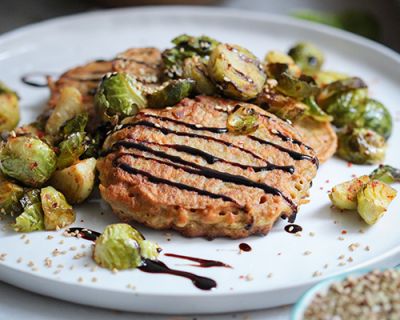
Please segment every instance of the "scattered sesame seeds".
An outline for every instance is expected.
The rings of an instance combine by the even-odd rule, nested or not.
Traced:
[[[73,259],[77,260],[82,258],[86,256],[86,253],[84,252],[80,253],[78,253],[73,256]]]
[[[117,274],[118,273],[118,269],[114,268],[113,267],[112,272],[113,274]]]
[[[3,253],[1,254],[0,255],[0,261],[5,261],[5,259],[7,255],[7,253]]]
[[[338,239],[339,241],[343,241],[344,239],[344,238],[340,236],[339,238],[338,236]]]
[[[354,261],[352,257],[350,257],[346,260],[350,263]]]
[[[90,280],[94,283],[97,282],[97,278],[95,277],[94,277]]]
[[[312,252],[307,250],[308,251],[306,251],[302,254],[306,256],[311,255]]]
[[[57,248],[52,251],[52,255],[55,257],[60,255],[61,253]]]
[[[77,247],[76,246],[72,246],[68,249],[71,251],[76,251],[77,249]]]
[[[322,272],[318,271],[315,271],[312,275],[312,277],[318,277],[322,275]]]
[[[353,243],[349,245],[348,248],[351,252],[355,251],[360,245],[359,243]]]
[[[81,277],[79,277],[77,281],[80,283],[84,282],[83,281],[83,278]]]
[[[59,243],[60,245],[64,244],[64,240],[60,240]]]
[[[52,260],[49,258],[47,256],[44,260],[44,264],[47,268],[51,268],[52,266]]]
[[[343,254],[339,256],[338,259],[339,260],[341,260],[345,258],[345,254],[344,256]]]
[[[53,239],[54,237],[52,235],[48,235],[47,238],[49,240]]]
[[[31,268],[35,266],[33,265],[35,265],[33,261],[29,261],[28,263],[28,267],[32,267]]]

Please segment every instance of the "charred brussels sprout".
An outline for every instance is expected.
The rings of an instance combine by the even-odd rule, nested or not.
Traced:
[[[105,268],[112,269],[126,269],[139,267],[142,263],[142,259],[140,251],[140,243],[144,240],[139,232],[128,224],[118,223],[120,224],[113,224],[106,227],[100,237],[98,237],[95,243],[93,257],[96,263]]]
[[[365,89],[368,87],[367,86],[363,80],[357,77],[350,77],[352,78],[347,78],[338,80],[330,83],[323,88],[318,97],[318,101],[323,104],[326,101],[334,95],[353,90],[358,89]]]
[[[72,87],[63,87],[60,93],[60,97],[54,109],[50,115],[46,123],[45,128],[46,133],[50,135],[55,136],[58,134],[60,129],[67,121],[84,112],[84,107],[82,101],[82,96],[80,92],[76,88]]]
[[[4,83],[0,82],[0,132],[5,131],[10,131],[14,129],[17,125],[20,119],[19,104],[18,97],[16,93],[7,87]]]
[[[178,80],[171,80],[167,82],[159,89],[158,89],[147,96],[148,104],[150,108],[163,108],[169,106],[173,106],[179,102],[184,98],[190,95],[194,88],[195,82],[190,79],[180,79]]]
[[[2,148],[0,154],[0,168],[4,175],[11,177],[21,182],[25,185],[34,187],[39,186],[46,182],[54,172],[56,167],[56,155],[52,148],[41,140],[37,138],[25,136],[20,136],[18,137],[10,137]]]
[[[88,121],[88,115],[86,112],[80,114],[73,118],[67,121],[61,130],[61,131],[64,137],[68,136],[73,133],[80,132],[84,132],[86,128]]]
[[[225,96],[244,101],[254,98],[260,93],[265,82],[266,76],[260,62],[251,52],[244,48],[236,45],[224,44],[219,44],[211,53],[208,65],[209,75],[219,88],[221,89]]]
[[[313,77],[319,87],[322,87],[336,81],[345,79],[350,77],[346,74],[337,72],[329,71],[320,71],[313,75]]]
[[[199,57],[195,56],[195,57],[185,59],[183,66],[183,77],[186,78],[191,79],[195,81],[195,89],[196,93],[200,94],[209,95],[214,95],[216,92],[216,88],[214,84],[211,80],[208,75],[207,67],[203,61]]]
[[[395,168],[389,165],[381,165],[370,174],[370,178],[374,180],[378,180],[388,184],[391,184],[396,182],[400,182],[400,169]]]
[[[310,43],[302,42],[297,44],[289,50],[288,54],[292,57],[295,62],[302,70],[305,74],[312,75],[319,71],[323,64],[324,60],[324,56],[321,50],[320,50],[314,45]]]
[[[49,182],[53,186],[64,194],[69,203],[74,204],[83,202],[91,193],[94,187],[95,180],[96,158],[87,158],[89,159],[82,160],[73,165],[61,170],[55,172]]]
[[[266,69],[268,70],[268,64],[282,64],[286,64],[291,75],[298,77],[300,76],[302,72],[298,65],[297,66],[291,56],[279,51],[269,51],[265,57],[265,61],[267,65]]]
[[[322,122],[330,122],[334,119],[329,115],[322,110],[316,102],[314,97],[312,96],[307,98],[303,101],[307,106],[308,107],[305,113],[305,115],[306,115],[312,118],[317,121]]]
[[[370,181],[370,178],[367,176],[360,176],[362,177],[355,178],[349,181],[339,184],[332,188],[331,192],[329,194],[330,200],[331,198],[332,203],[336,208],[344,210],[353,210],[357,209],[357,196],[358,192],[362,189],[364,185]]]
[[[55,230],[69,225],[75,221],[75,213],[71,205],[69,205],[64,196],[64,195],[52,187],[50,186],[42,189],[40,194],[44,216],[44,224],[46,230]]]
[[[229,132],[240,135],[248,134],[256,131],[259,125],[259,116],[257,112],[253,108],[249,106],[242,106],[238,105],[228,117],[227,120],[227,127]]]
[[[18,185],[6,180],[0,181],[0,214],[13,215],[20,213],[23,210],[20,204],[20,200],[24,194],[24,189]]]
[[[86,148],[85,143],[84,145],[86,134],[82,132],[78,132],[72,134],[68,136],[66,140],[62,141],[59,145],[60,152],[57,161],[57,169],[59,170],[68,167],[78,161],[80,156],[85,152]]]
[[[356,164],[372,164],[381,162],[384,160],[386,149],[386,143],[383,137],[374,131],[367,129],[359,129],[354,129],[341,130],[338,135],[338,144],[337,155],[343,159]]]
[[[95,97],[95,104],[103,117],[103,120],[116,124],[123,118],[134,115],[141,109],[147,107],[147,102],[142,91],[139,83],[131,76],[125,73],[110,73],[103,78],[97,90]]]
[[[175,47],[166,50],[162,53],[162,57],[165,68],[164,71],[167,77],[172,79],[181,78],[184,74],[184,69],[183,64],[186,59],[192,57],[203,57],[207,58],[213,49],[220,43],[216,40],[206,36],[195,37],[184,34],[173,39],[172,42],[175,46]]]
[[[22,213],[17,217],[15,223],[12,225],[14,230],[18,232],[30,232],[43,230],[45,229],[44,222],[44,216],[41,203],[40,196],[40,189],[31,189],[23,195],[23,196],[20,200],[20,204],[23,209]]]
[[[397,191],[388,185],[382,182],[377,180],[373,180],[364,185],[364,186],[358,194],[357,197],[358,206],[357,207],[358,212],[363,219],[367,224],[372,225],[376,223],[378,219],[382,217],[390,204],[397,195]]]

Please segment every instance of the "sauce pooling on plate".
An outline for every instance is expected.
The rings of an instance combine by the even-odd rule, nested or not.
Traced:
[[[246,243],[240,243],[239,245],[239,249],[242,251],[246,252],[250,252],[252,249],[250,245]]]

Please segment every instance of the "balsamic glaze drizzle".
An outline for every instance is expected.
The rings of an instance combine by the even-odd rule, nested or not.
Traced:
[[[303,230],[303,229],[300,225],[294,224],[289,224],[284,227],[284,230],[289,233],[294,234]]]
[[[43,88],[48,87],[48,85],[47,78],[51,76],[52,75],[44,73],[38,72],[33,72],[24,75],[21,77],[21,81],[26,85],[38,88]],[[43,82],[40,82],[34,81],[34,78],[38,78],[39,77],[44,79]]]
[[[181,255],[170,253],[166,253],[163,255],[167,256],[191,261],[198,263],[196,264],[191,264],[191,266],[206,268],[215,267],[221,267],[232,268],[231,266],[220,261],[204,259]]]
[[[250,252],[252,249],[250,245],[246,243],[240,243],[239,245],[239,249],[242,251],[246,252]]]

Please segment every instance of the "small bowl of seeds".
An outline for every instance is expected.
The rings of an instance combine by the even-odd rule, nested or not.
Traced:
[[[319,283],[306,292],[296,304],[293,310],[291,319],[294,320],[366,320],[400,319],[400,267],[395,269],[375,270],[352,272],[330,278]]]

